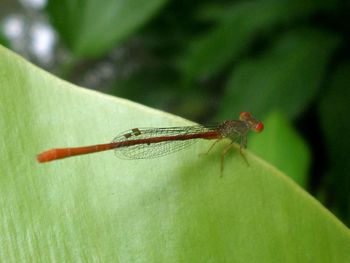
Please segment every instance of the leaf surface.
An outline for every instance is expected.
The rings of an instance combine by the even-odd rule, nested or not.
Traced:
[[[5,262],[83,262],[93,261],[102,262],[179,262],[184,261],[210,262],[350,262],[350,231],[328,211],[290,179],[262,160],[247,152],[249,168],[235,150],[226,157],[224,177],[220,178],[220,152],[225,143],[221,143],[207,156],[197,155],[209,148],[211,142],[202,141],[187,150],[160,159],[129,161],[116,159],[112,152],[87,155],[44,164],[37,163],[35,157],[40,151],[55,147],[76,146],[107,142],[120,132],[132,127],[175,126],[190,124],[183,119],[127,101],[80,88],[59,79],[37,68],[4,48],[0,48],[0,113],[1,152],[0,167],[0,261]]]

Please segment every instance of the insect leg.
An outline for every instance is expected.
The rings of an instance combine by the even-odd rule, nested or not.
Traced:
[[[224,158],[225,156],[233,146],[234,144],[234,142],[232,142],[226,146],[222,152],[221,157],[221,170],[220,168],[221,173],[221,177],[223,176],[224,164]]]
[[[221,139],[217,139],[217,141],[216,139],[214,143],[212,143],[212,144],[206,152],[199,154],[202,155],[207,155],[214,147]]]
[[[240,148],[240,154],[243,158],[247,165],[248,167],[249,165],[249,163],[244,153],[243,154],[243,149],[246,148],[247,144],[247,137],[248,136],[244,135],[241,137]]]

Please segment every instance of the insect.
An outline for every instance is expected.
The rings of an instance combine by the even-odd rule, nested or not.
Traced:
[[[187,147],[200,139],[211,140],[215,140],[208,152],[212,149],[217,142],[225,138],[231,139],[230,144],[225,147],[221,155],[221,173],[223,170],[224,157],[237,141],[240,145],[240,153],[245,158],[241,150],[247,146],[247,135],[250,130],[257,132],[261,132],[264,127],[262,122],[254,118],[250,112],[241,112],[238,120],[227,120],[220,124],[207,126],[203,125],[186,126],[182,127],[150,128],[134,128],[119,135],[110,143],[79,147],[67,148],[57,148],[48,150],[37,155],[37,161],[42,163],[65,158],[74,156],[87,154],[114,149],[117,156],[124,159],[148,159],[162,156],[176,152]]]

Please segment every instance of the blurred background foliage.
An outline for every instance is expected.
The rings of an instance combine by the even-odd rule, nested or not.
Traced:
[[[249,148],[290,176],[342,219],[346,224],[350,225],[350,161],[349,156],[350,136],[350,64],[349,59],[350,1],[332,0],[235,0],[172,1],[168,0],[103,0],[1,0],[0,5],[0,42],[39,66],[64,79],[82,86],[132,100],[203,123],[236,118],[240,111],[250,111],[265,122],[265,131],[257,136],[253,135],[249,142]]]

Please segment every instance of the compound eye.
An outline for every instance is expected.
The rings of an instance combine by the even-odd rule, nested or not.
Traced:
[[[250,112],[241,112],[240,115],[240,120],[247,120],[251,118],[252,118],[252,116]]]
[[[258,133],[262,131],[263,131],[264,127],[263,123],[260,121],[256,124],[256,125],[254,129],[254,131]]]

